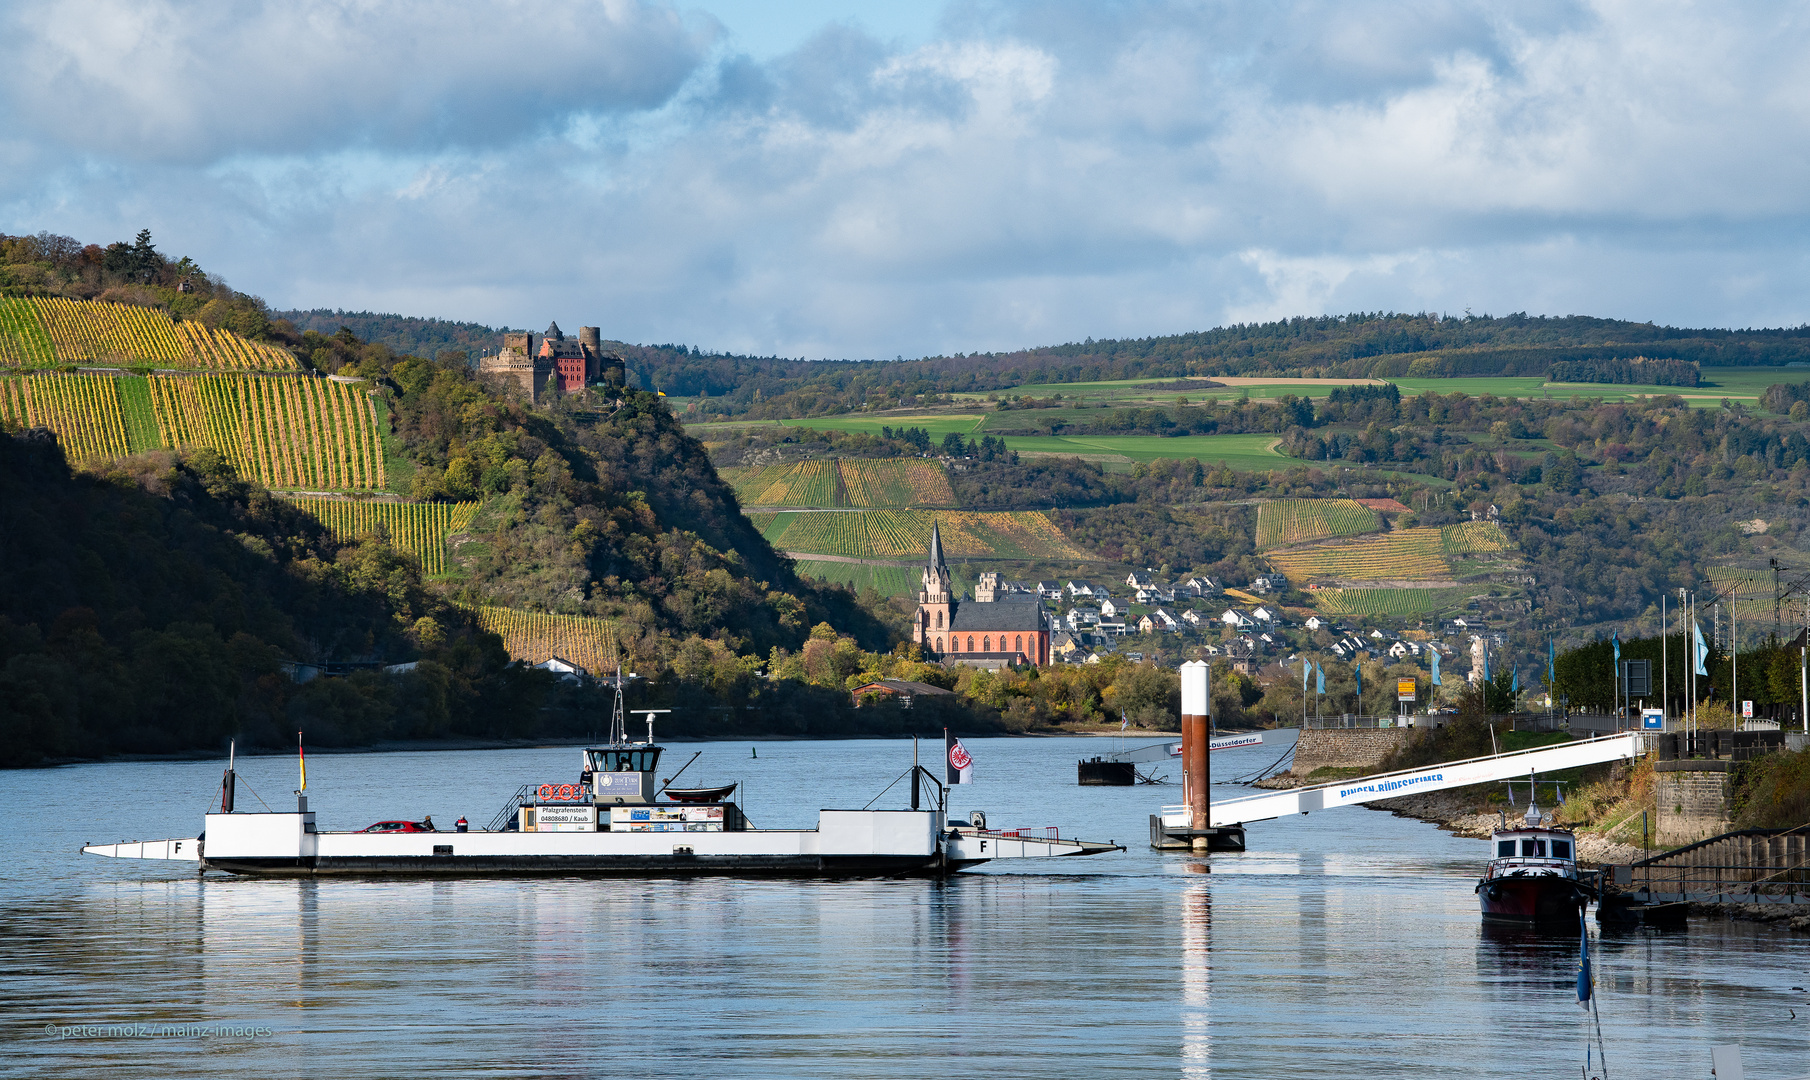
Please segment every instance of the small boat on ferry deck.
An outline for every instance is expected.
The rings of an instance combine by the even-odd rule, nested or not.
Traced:
[[[1503,827],[1492,834],[1491,843],[1494,856],[1474,890],[1479,897],[1482,917],[1486,922],[1526,925],[1549,924],[1576,929],[1581,909],[1596,896],[1596,890],[1579,875],[1576,862],[1576,836],[1569,830],[1545,825],[1538,809],[1531,804],[1521,827]]]

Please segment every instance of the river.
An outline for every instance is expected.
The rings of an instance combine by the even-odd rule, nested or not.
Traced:
[[[1355,807],[1250,826],[1248,852],[1200,858],[1149,850],[1147,818],[1177,787],[1079,788],[1074,762],[1117,739],[971,739],[978,782],[954,790],[952,810],[985,809],[992,827],[1061,825],[1063,834],[1119,841],[1126,853],[989,865],[949,881],[537,880],[248,880],[78,854],[82,842],[193,836],[216,793],[222,763],[113,763],[0,773],[0,1073],[28,1076],[350,1077],[437,1074],[510,1077],[1235,1077],[1579,1077],[1589,1020],[1575,1002],[1576,937],[1485,933],[1471,889],[1486,857],[1484,841],[1459,839],[1423,823]],[[1810,939],[1770,926],[1694,919],[1687,932],[1591,933],[1611,1076],[1707,1077],[1711,1044],[1738,1041],[1755,1080],[1804,1074],[1810,1053],[1809,967]],[[324,830],[429,814],[445,829],[462,814],[481,828],[521,783],[576,780],[576,748],[318,755],[309,760],[309,795]],[[668,769],[703,749],[686,781],[739,781],[755,826],[812,826],[818,807],[861,807],[911,764],[909,741],[805,741],[672,745]],[[240,808],[293,807],[294,758],[241,758]],[[1214,754],[1217,778],[1257,770],[1281,751],[1276,744]],[[903,805],[901,785],[875,805]]]

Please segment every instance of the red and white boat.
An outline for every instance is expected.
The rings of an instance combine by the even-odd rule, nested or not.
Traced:
[[[1521,827],[1501,828],[1490,838],[1494,857],[1476,887],[1484,921],[1523,925],[1548,924],[1578,927],[1580,910],[1596,896],[1596,890],[1578,875],[1575,836],[1570,830],[1543,825],[1539,811],[1531,805]]]

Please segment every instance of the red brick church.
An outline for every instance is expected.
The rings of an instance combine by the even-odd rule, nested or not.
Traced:
[[[913,638],[934,661],[990,668],[1027,664],[1042,666],[1049,662],[1050,626],[1040,600],[1035,595],[1005,592],[997,573],[980,574],[972,600],[962,601],[953,595],[950,575],[945,564],[938,525],[933,524],[926,567],[923,571]]]

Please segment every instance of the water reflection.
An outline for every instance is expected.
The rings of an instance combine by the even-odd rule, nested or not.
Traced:
[[[1210,884],[1204,880],[1187,884],[1180,897],[1180,916],[1182,927],[1182,1076],[1203,1080],[1211,1076],[1212,1057],[1211,1008],[1211,929],[1212,901]],[[1211,868],[1201,862],[1189,866],[1191,873],[1206,874]]]
[[[1161,1076],[1574,1076],[1582,1059],[1574,992],[1576,937],[1483,929],[1471,888],[1484,859],[1480,844],[1384,814],[1353,810],[1252,825],[1249,851],[1201,857],[1133,850],[1095,859],[993,866],[950,882],[546,881],[255,881],[75,855],[87,826],[53,810],[50,779],[124,792],[145,810],[145,835],[192,834],[196,809],[218,782],[218,767],[128,765],[0,775],[0,864],[0,1026],[10,1071],[28,1075],[244,1076],[474,1074],[845,1077],[849,1078]],[[1742,1042],[1754,1075],[1795,1075],[1810,1049],[1810,1012],[1789,989],[1810,975],[1810,939],[1759,925],[1694,920],[1688,933],[1604,932],[1593,938],[1606,1039],[1619,1074],[1683,1078],[1704,1074],[1709,1042]],[[1070,740],[976,740],[988,782],[958,793],[996,819],[1124,840],[1145,834],[1150,791],[1075,787]],[[322,781],[353,790],[420,790],[438,820],[440,785],[461,799],[501,774],[556,775],[572,754],[558,751],[341,757],[322,764]],[[792,744],[762,748],[760,782],[801,805],[860,805],[896,774],[889,744]],[[55,1040],[43,1024],[148,1022],[268,1024],[274,1035],[254,1041]],[[1496,1042],[1506,1018],[1548,1033],[1505,1057]],[[332,805],[350,825],[389,815],[349,797]],[[885,758],[887,769],[872,783],[861,770]]]

